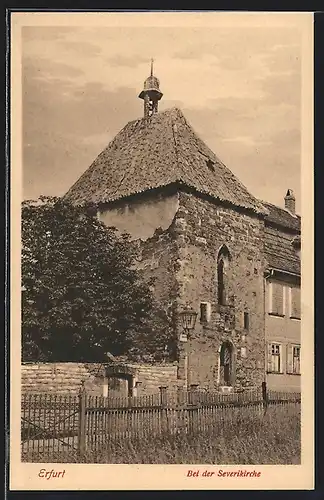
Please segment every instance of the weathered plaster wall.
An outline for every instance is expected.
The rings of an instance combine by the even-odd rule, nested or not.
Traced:
[[[288,283],[280,282],[284,289],[283,297],[284,297],[284,316],[276,316],[270,313],[270,302],[269,285],[272,280],[268,280],[265,289],[265,302],[266,306],[265,317],[265,333],[267,342],[279,342],[282,346],[282,359],[283,373],[267,373],[267,384],[270,389],[283,390],[281,391],[292,390],[299,391],[301,386],[301,376],[293,374],[287,373],[287,344],[301,344],[301,320],[290,318],[289,290],[290,286],[297,286]]]
[[[170,194],[151,197],[142,197],[139,199],[113,206],[102,207],[98,215],[99,219],[106,225],[116,227],[120,232],[130,234],[133,240],[140,239],[144,241],[153,236],[157,229],[165,230],[171,225],[179,203],[177,194]]]

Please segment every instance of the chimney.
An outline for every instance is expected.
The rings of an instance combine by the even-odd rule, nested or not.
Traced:
[[[287,193],[284,199],[285,201],[285,209],[292,213],[293,214],[295,214],[295,202],[296,200],[292,189],[288,189],[287,192]]]

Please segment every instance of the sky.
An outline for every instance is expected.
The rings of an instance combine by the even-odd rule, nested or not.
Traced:
[[[154,70],[164,95],[159,105],[159,111],[175,106],[180,108],[196,132],[256,197],[282,206],[288,187],[295,192],[297,212],[300,206],[301,117],[301,34],[297,27],[199,27],[73,26],[26,26],[22,28],[23,155],[23,187],[25,199],[34,199],[41,195],[61,196],[65,193],[127,122],[143,116],[143,101],[137,97],[149,72],[151,56],[155,59]]]

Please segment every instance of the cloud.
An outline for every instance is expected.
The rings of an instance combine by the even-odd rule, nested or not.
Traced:
[[[101,47],[95,44],[90,42],[70,41],[59,41],[59,46],[64,50],[68,52],[75,52],[85,57],[90,57],[97,56],[101,54]]]
[[[83,76],[84,72],[81,68],[77,68],[66,63],[58,62],[52,60],[45,57],[36,57],[24,56],[22,59],[22,71],[23,85],[27,77],[29,80],[46,80],[54,82],[62,82],[62,84],[70,85],[71,84],[76,85],[79,78]]]
[[[63,194],[91,163],[94,159],[124,125],[129,120],[129,116],[140,116],[142,111],[141,103],[136,97],[135,89],[125,87],[118,89],[114,92],[108,92],[102,84],[89,82],[82,87],[76,87],[62,79],[41,80],[37,78],[38,72],[37,65],[25,64],[23,71],[23,90],[24,94],[23,117],[23,161],[25,198],[36,198],[39,194],[58,195]]]
[[[245,146],[250,147],[254,147],[258,145],[271,144],[271,142],[269,141],[261,141],[257,142],[254,137],[250,136],[238,136],[236,137],[229,138],[225,138],[224,137],[223,142],[235,143],[239,143]]]
[[[150,68],[150,58],[155,57],[155,72],[160,79],[163,98],[159,105],[160,110],[175,106],[180,108],[201,137],[257,197],[281,204],[281,194],[288,186],[299,194],[300,146],[300,98],[301,80],[300,35],[296,30],[267,28],[239,29],[146,28],[114,28],[31,28],[23,32],[23,85],[24,183],[27,198],[41,194],[63,194],[123,126],[143,114],[143,103],[137,97]]]
[[[41,42],[62,40],[74,33],[80,32],[80,28],[74,28],[69,26],[65,27],[61,26],[22,26],[22,36],[23,46],[27,43],[32,41]]]
[[[122,66],[130,68],[134,68],[140,65],[140,64],[147,63],[148,59],[145,57],[137,56],[139,57],[126,56],[118,55],[120,56],[115,56],[106,58],[106,60],[111,66],[118,67]]]

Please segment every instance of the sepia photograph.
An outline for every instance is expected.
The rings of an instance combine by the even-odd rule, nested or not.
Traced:
[[[272,23],[271,14],[230,15],[221,23],[221,14],[186,14],[182,23],[177,14],[113,14],[73,14],[21,15],[19,28],[20,104],[12,113],[20,113],[20,170],[13,165],[21,186],[15,191],[21,264],[16,283],[20,302],[19,329],[14,356],[20,375],[16,414],[20,424],[20,464],[41,464],[36,474],[41,484],[56,486],[66,478],[68,464],[186,464],[185,478],[227,476],[234,477],[259,478],[262,465],[302,466],[302,423],[306,370],[309,374],[307,393],[312,391],[312,374],[304,363],[312,360],[312,322],[304,337],[304,308],[311,319],[312,297],[304,292],[304,270],[313,270],[304,260],[304,227],[312,225],[311,198],[305,200],[306,180],[312,177],[312,157],[303,150],[303,127],[312,127],[303,109],[311,104],[311,95],[305,97],[304,55],[311,57],[311,44],[305,46],[304,25],[310,32],[311,16],[277,16]]]

